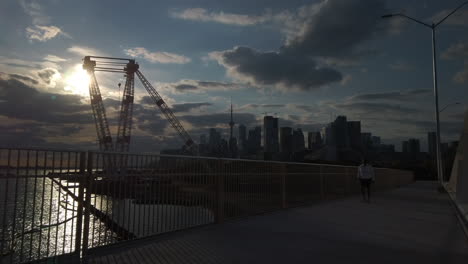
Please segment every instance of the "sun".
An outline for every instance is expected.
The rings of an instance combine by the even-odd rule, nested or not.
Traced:
[[[66,76],[65,81],[65,90],[77,95],[87,96],[89,93],[89,87],[88,89],[89,81],[89,76],[85,70],[83,70],[80,64],[76,64],[72,69]]]

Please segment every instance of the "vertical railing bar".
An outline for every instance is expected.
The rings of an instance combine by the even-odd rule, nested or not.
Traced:
[[[65,247],[67,239],[66,240],[67,236],[66,232],[67,230],[68,220],[65,224],[64,222],[63,235],[62,250],[62,254],[65,254]],[[63,206],[65,209],[64,215],[64,219],[67,219],[68,215],[68,194],[64,192],[65,202]],[[67,159],[66,172],[65,172],[68,177],[70,176],[70,151],[67,151]],[[68,188],[69,184],[68,178],[66,181],[66,188]]]
[[[160,202],[158,208],[159,215],[158,216],[160,224],[159,227],[160,225],[159,233],[163,233],[165,228],[166,215],[166,211],[164,210],[165,206],[164,207],[165,201],[165,196],[166,194],[164,190],[165,188],[164,183],[166,179],[165,163],[163,162],[168,159],[167,158],[163,159],[162,157],[159,157],[159,172],[160,176],[159,183]]]
[[[148,198],[149,200],[149,208],[148,227],[148,232],[150,235],[154,235],[154,231],[155,209],[155,187],[156,177],[154,173],[154,156],[149,156],[149,163],[147,163],[147,170],[149,174],[148,177],[150,180],[150,189]]]
[[[16,169],[15,192],[14,204],[13,213],[13,218],[12,237],[11,244],[12,250],[14,253],[15,245],[15,239],[16,233],[15,235],[16,229],[16,224],[17,220],[16,217],[16,213],[18,201],[17,202],[18,196],[19,172],[20,162],[20,154],[21,156],[20,150],[17,150],[17,160]],[[11,254],[11,258],[10,260],[12,263],[13,254]]]
[[[75,232],[74,233],[75,227],[75,219],[77,216],[76,217],[75,204],[77,202],[72,199],[71,201],[72,209],[72,213],[73,217],[71,221],[70,234],[70,252],[72,252],[76,251],[76,250],[73,245]],[[74,184],[73,192],[76,196],[77,195],[76,190],[76,182],[79,184],[79,176],[80,178],[79,169],[79,152],[73,152],[74,160],[74,168],[73,170],[77,180]]]
[[[126,165],[125,167],[126,159],[125,154],[119,154],[120,158],[119,169],[118,174],[114,175],[117,179],[117,196],[113,198],[112,208],[114,208],[115,200],[119,201],[118,202],[118,206],[119,210],[116,211],[114,210],[111,211],[116,212],[116,214],[115,221],[118,221],[123,228],[125,228],[124,219],[122,216],[121,208],[125,208],[125,199],[123,195],[123,190],[121,189],[125,188],[125,185],[124,178],[126,171]],[[107,195],[106,197],[106,201],[108,199]]]
[[[34,226],[36,222],[36,203],[37,183],[37,176],[39,164],[39,150],[35,150],[36,155],[35,157],[36,161],[34,164],[34,178],[33,197],[32,210],[31,229],[34,229]],[[29,249],[30,247],[29,255],[29,259],[33,259],[33,247],[34,233],[31,233],[31,239],[29,242]]]
[[[132,195],[133,203],[133,218],[132,229],[134,233],[139,233],[137,232],[136,221],[136,212],[137,206],[135,205],[136,191],[136,187],[138,183],[137,179],[138,180],[136,172],[136,165],[132,165],[133,169],[134,172],[132,176],[133,183],[131,189],[131,191],[133,191]],[[132,158],[132,164],[137,164],[138,160],[138,155],[133,155]]]
[[[50,194],[49,205],[48,224],[47,235],[47,239],[46,256],[48,257],[50,252],[49,251],[50,247],[51,223],[52,218],[53,198],[53,183],[54,182],[50,181]],[[53,150],[52,155],[52,172],[56,171],[55,170],[55,153]],[[47,173],[50,174],[50,171]]]
[[[86,173],[86,160],[87,162],[86,156],[90,152],[80,152],[80,157],[79,161],[80,173],[78,197],[77,208],[77,219],[76,223],[75,242],[75,252],[78,256],[82,256],[82,244],[83,230],[83,226],[84,196],[84,192]]]
[[[44,151],[43,171],[42,180],[42,191],[40,215],[40,221],[41,225],[42,225],[44,217],[45,204],[45,200],[46,178],[47,163],[48,157],[48,152]],[[39,237],[38,258],[42,258],[42,251],[41,253],[42,245],[42,230],[41,228],[39,235]]]
[[[61,190],[59,185],[58,188],[57,206],[57,210],[56,214],[57,214],[55,230],[56,229],[55,239],[54,252],[54,256],[58,255],[57,254],[58,239],[59,229],[60,215],[61,209],[60,211],[60,206]],[[61,178],[60,178],[62,171],[62,166],[63,152],[60,152],[60,158],[59,167],[60,165],[59,172],[59,182],[61,185]],[[52,175],[55,175],[55,171],[54,169],[54,174]]]
[[[86,259],[89,242],[90,217],[91,195],[92,184],[94,175],[93,169],[94,152],[88,152],[86,174],[85,172],[84,186],[86,190],[84,200],[84,220],[83,231],[82,254],[82,258]]]
[[[29,172],[30,151],[31,150],[27,150],[26,153],[26,168],[25,172],[24,189],[23,207],[22,224],[21,236],[20,257],[20,262],[24,261],[23,260],[24,245],[24,241],[26,234],[25,235],[26,217],[27,219],[26,212],[28,211],[26,207],[27,205],[28,192]]]
[[[148,177],[147,173],[147,169],[145,168],[148,160],[148,156],[142,156],[141,159],[140,168],[141,174],[143,177],[142,181],[143,185],[143,204],[142,202],[143,208],[143,216],[142,221],[140,221],[141,226],[142,224],[142,232],[143,236],[148,236],[147,231],[147,218],[148,214],[147,216],[148,201],[148,192],[149,190],[148,183],[150,183],[151,178]]]
[[[112,190],[113,189],[115,190],[116,183],[113,175],[114,169],[110,169],[104,165],[107,160],[117,160],[111,157],[112,154],[108,153],[99,153],[96,157],[96,169],[99,169],[99,160],[101,161],[102,169],[104,173],[102,173],[100,190],[101,188],[104,193],[106,193],[101,195],[101,203],[100,201],[101,210],[105,211],[105,215],[110,216],[109,210],[113,212],[112,208],[114,208],[114,202]],[[106,224],[100,222],[99,226],[105,230],[104,234],[98,233],[99,246],[102,238],[104,244],[108,244],[112,243],[112,233],[114,229],[114,222],[111,223],[112,227],[110,231]],[[103,203],[105,203],[105,210],[104,208]]]
[[[2,223],[2,239],[5,243],[1,243],[0,253],[3,255],[4,254],[4,247],[7,243],[6,242],[6,234],[7,225],[8,204],[9,185],[10,171],[11,153],[11,149],[7,149],[7,160],[6,175],[5,180],[6,178],[5,187],[5,192],[4,207],[4,211]]]

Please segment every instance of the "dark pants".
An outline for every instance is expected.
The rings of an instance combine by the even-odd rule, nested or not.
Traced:
[[[372,181],[372,179],[360,179],[361,185],[361,189],[362,195],[364,200],[370,201],[370,188]],[[367,194],[367,200],[366,197],[366,192]]]

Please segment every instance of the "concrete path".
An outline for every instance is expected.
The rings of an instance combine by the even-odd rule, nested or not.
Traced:
[[[396,190],[376,194],[372,203],[362,203],[358,197],[321,203],[316,205],[286,210],[225,223],[220,225],[212,225],[153,238],[102,248],[91,252],[90,263],[374,263],[464,263],[468,263],[468,241],[457,219],[447,194],[439,194],[434,183],[419,182]]]

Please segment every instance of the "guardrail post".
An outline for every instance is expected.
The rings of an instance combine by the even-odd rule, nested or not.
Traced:
[[[83,239],[82,246],[82,257],[84,258],[86,255],[88,247],[89,234],[90,224],[90,215],[91,193],[91,185],[93,174],[93,153],[88,151],[87,156],[87,170],[85,178],[85,185],[86,191],[84,203],[85,210],[84,213]]]
[[[218,160],[218,173],[216,176],[216,190],[217,206],[215,222],[219,224],[223,222],[224,220],[224,212],[225,194],[224,189],[225,181],[224,168],[221,160]]]
[[[78,199],[77,204],[78,202],[77,209],[77,220],[75,234],[75,254],[79,254],[77,255],[80,256],[82,243],[82,234],[83,214],[83,210],[84,188],[84,178],[86,177],[85,172],[86,174],[86,152],[80,152],[79,167],[80,178],[79,180]]]

